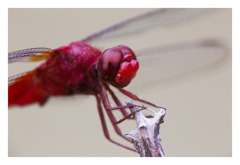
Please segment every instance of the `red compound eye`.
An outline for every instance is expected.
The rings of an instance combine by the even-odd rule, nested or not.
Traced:
[[[108,49],[104,51],[99,60],[97,68],[99,76],[105,81],[107,81],[113,85],[113,86],[120,87],[124,87],[128,85],[135,76],[137,71],[139,67],[139,64],[134,53],[129,47],[122,45],[120,45],[120,46],[113,48]]]
[[[124,45],[121,45],[117,48],[120,48],[124,56],[127,55],[131,55],[132,57],[132,58],[136,59],[135,53],[128,47]]]
[[[115,77],[119,69],[121,63],[123,59],[123,55],[121,51],[122,50],[120,50],[116,48],[112,48],[105,50],[102,54],[100,58],[98,63],[97,68],[99,75],[102,79],[106,81],[110,81],[114,80]]]

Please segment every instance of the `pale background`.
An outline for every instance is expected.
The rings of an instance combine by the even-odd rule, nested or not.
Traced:
[[[198,75],[185,81],[172,83],[167,85],[160,82],[141,87],[141,82],[148,73],[144,72],[144,68],[142,68],[132,83],[127,89],[134,92],[140,97],[162,106],[164,106],[168,109],[164,124],[161,127],[162,143],[166,156],[232,156],[232,118],[231,57],[222,66],[212,72],[208,71],[204,74],[199,76]],[[76,96],[72,97],[51,98],[47,104],[42,108],[37,105],[33,105],[22,108],[12,108],[9,112],[9,156],[126,156],[138,156],[138,154],[125,150],[113,144],[106,140],[103,134],[96,106],[96,102],[94,96]],[[78,40],[90,34],[111,24],[128,17],[150,9],[9,9],[9,51],[40,46],[54,48],[68,44],[72,41]],[[142,47],[146,47],[155,43],[162,45],[169,43],[191,39],[200,39],[208,37],[218,38],[223,41],[231,48],[231,9],[223,9],[222,11],[202,18],[192,22],[188,22],[179,27],[157,31],[152,31],[135,40],[119,40],[109,43],[103,43],[99,41],[93,45],[99,48],[106,48],[121,44],[130,45],[134,50]],[[12,63],[9,67],[9,75],[35,68],[30,64],[25,63],[20,65]],[[128,124],[123,124],[123,133],[127,132],[135,128],[134,122]],[[118,140],[121,140],[112,133],[112,137]],[[127,100],[118,94],[122,100]]]

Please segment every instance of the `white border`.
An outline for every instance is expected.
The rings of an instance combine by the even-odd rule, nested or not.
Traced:
[[[142,1],[136,0],[122,0],[118,1],[108,0],[89,0],[85,1],[77,0],[69,0],[65,1],[61,0],[21,0],[23,1],[15,0],[9,0],[6,2],[1,2],[0,14],[1,20],[0,32],[1,36],[0,51],[1,51],[0,58],[1,65],[0,83],[0,107],[0,133],[0,164],[26,164],[24,165],[33,164],[41,164],[45,163],[52,164],[56,163],[61,164],[98,163],[111,164],[115,163],[128,164],[134,164],[139,163],[146,164],[153,163],[170,164],[174,163],[195,164],[201,164],[205,163],[212,164],[236,164],[237,160],[239,163],[239,138],[240,140],[239,131],[239,109],[239,86],[240,82],[239,77],[239,65],[240,61],[239,56],[240,56],[239,47],[240,40],[239,39],[239,17],[240,15],[237,1],[231,0],[203,0],[199,1],[187,0],[167,0],[157,2],[153,0]],[[8,158],[8,132],[7,96],[7,88],[6,90],[7,82],[7,59],[6,55],[8,51],[8,19],[7,15],[8,9],[13,7],[20,8],[28,7],[29,8],[35,7],[36,8],[49,8],[53,7],[55,8],[100,7],[128,7],[140,8],[153,7],[216,7],[233,8],[233,146],[233,158],[176,158],[154,159],[126,158],[122,159],[108,158]]]

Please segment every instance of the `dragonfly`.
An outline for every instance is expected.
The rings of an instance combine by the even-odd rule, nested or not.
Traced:
[[[139,58],[146,58],[146,60],[153,60],[158,57],[159,53],[172,49],[176,51],[183,51],[189,55],[189,51],[195,57],[203,58],[199,55],[202,50],[208,50],[206,52],[219,51],[223,54],[225,47],[219,42],[215,40],[205,40],[183,43],[173,46],[162,48],[158,46],[142,50],[138,52],[133,50],[127,46],[123,45],[118,46],[102,51],[88,44],[98,40],[107,40],[108,38],[117,37],[124,35],[129,35],[132,33],[140,33],[155,27],[159,28],[191,19],[197,17],[201,14],[205,13],[209,9],[203,9],[199,10],[195,9],[190,10],[184,9],[158,9],[127,19],[86,37],[78,41],[73,42],[69,45],[54,49],[42,47],[25,49],[12,52],[9,53],[9,63],[47,60],[34,70],[9,77],[9,107],[17,105],[23,106],[38,102],[40,105],[44,105],[50,96],[81,94],[93,95],[96,97],[97,107],[101,121],[102,126],[105,137],[111,142],[134,152],[135,150],[119,143],[110,138],[103,114],[102,104],[103,105],[117,134],[124,139],[131,142],[129,139],[123,136],[118,124],[126,119],[130,119],[132,115],[124,109],[130,106],[124,106],[110,87],[112,86],[118,89],[122,93],[132,99],[157,108],[163,108],[143,99],[124,89],[132,80],[136,75],[138,69],[142,65],[136,60]],[[117,121],[111,111],[120,110],[124,120]],[[118,107],[111,107],[108,97],[108,92]],[[217,56],[212,58],[211,64],[224,57],[218,53]],[[163,77],[166,79],[176,76],[176,72]],[[203,65],[196,65],[195,68],[198,69],[203,67]],[[172,56],[162,59],[168,61]],[[152,54],[156,56],[147,56],[147,54]],[[182,71],[179,75],[183,73],[187,73],[187,71]]]

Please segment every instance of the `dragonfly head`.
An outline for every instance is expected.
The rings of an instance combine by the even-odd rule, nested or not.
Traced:
[[[120,46],[108,49],[103,52],[100,57],[97,65],[97,69],[99,77],[104,81],[109,83],[114,86],[120,88],[127,86],[135,76],[139,67],[139,64],[136,58],[136,56],[134,52],[128,47],[123,45],[120,45]]]

